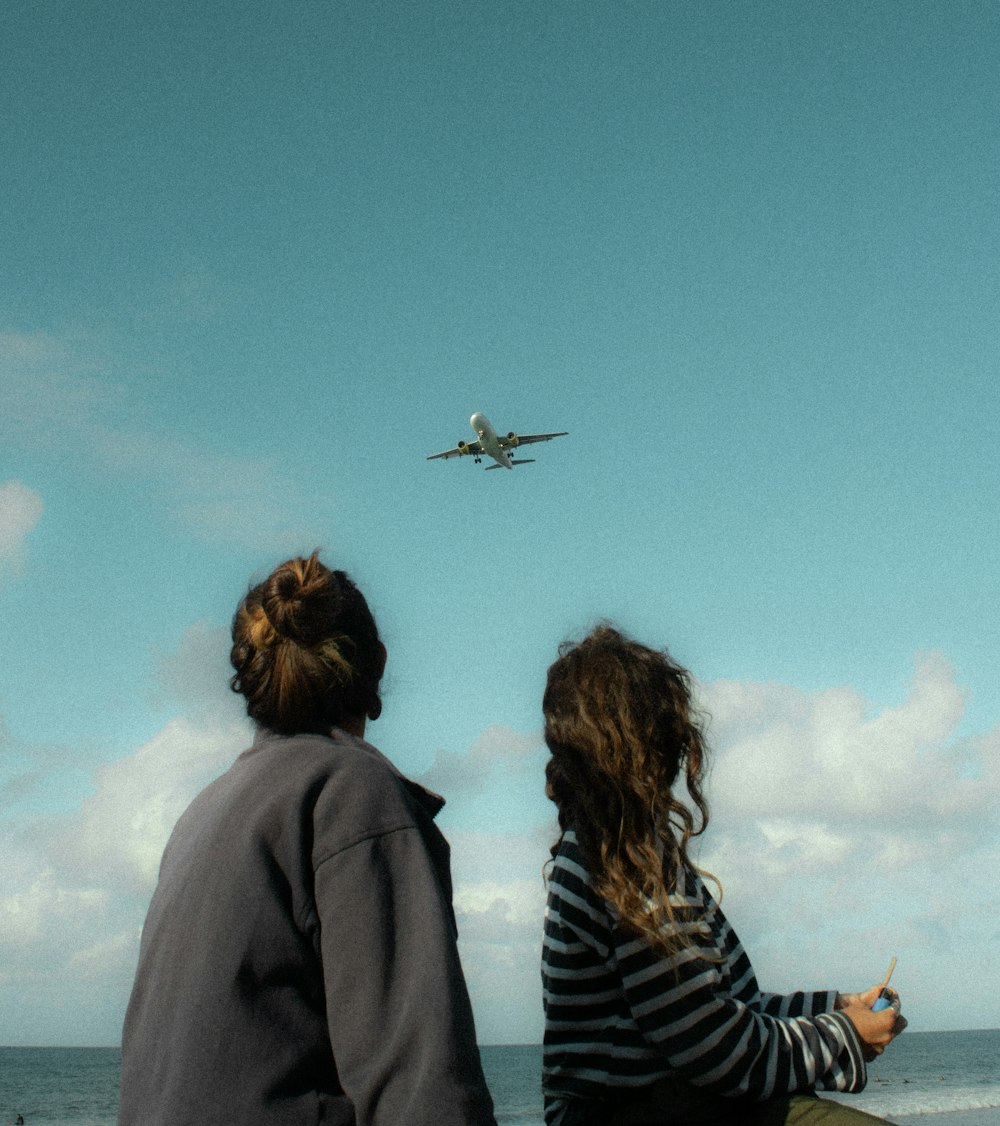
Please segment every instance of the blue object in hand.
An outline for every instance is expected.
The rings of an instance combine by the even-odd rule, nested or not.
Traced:
[[[893,957],[890,963],[879,995],[872,1007],[872,1012],[879,1012],[889,1008],[893,1005],[888,985],[895,967],[897,959]]]

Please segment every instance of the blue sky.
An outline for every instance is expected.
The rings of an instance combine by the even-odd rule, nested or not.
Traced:
[[[316,545],[366,590],[389,647],[384,713],[369,736],[404,769],[445,792],[465,965],[484,1042],[540,1038],[541,866],[554,828],[543,792],[540,689],[557,644],[607,617],[691,667],[711,718],[713,819],[701,858],[723,879],[727,909],[768,987],[860,987],[880,978],[891,955],[914,1028],[996,1026],[1000,751],[997,486],[999,12],[993,4],[469,3],[121,4],[39,1],[8,6],[4,26],[0,246],[0,1043],[115,1043],[160,850],[185,802],[244,747],[248,730],[227,687],[227,622],[249,579]],[[513,474],[424,458],[466,437],[474,409],[507,431],[569,430]]]

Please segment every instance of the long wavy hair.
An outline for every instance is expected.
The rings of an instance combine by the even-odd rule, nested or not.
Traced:
[[[709,811],[701,787],[707,759],[704,740],[692,699],[690,675],[665,652],[644,647],[609,625],[601,625],[581,642],[564,642],[548,672],[544,697],[545,739],[551,755],[546,768],[546,793],[557,806],[560,830],[575,829],[596,892],[613,907],[623,925],[668,955],[689,944],[683,925],[686,913],[670,902],[682,865],[697,870],[688,857],[688,843],[708,826]],[[675,787],[681,771],[693,810],[676,796]]]

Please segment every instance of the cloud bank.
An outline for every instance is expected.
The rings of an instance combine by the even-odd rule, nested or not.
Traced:
[[[69,748],[32,748],[3,743],[7,778],[5,815],[0,826],[0,846],[5,860],[0,872],[0,1029],[7,1044],[116,1043],[137,957],[139,936],[163,848],[174,824],[195,793],[226,768],[249,743],[250,729],[236,699],[220,691],[211,709],[199,694],[156,734],[125,757],[98,767],[91,776],[91,790],[76,809],[60,813],[39,813],[19,800],[43,791],[56,772],[64,771],[74,756]],[[200,682],[199,665],[218,666],[217,648],[224,639],[196,624],[183,639],[179,651],[164,658],[164,683],[178,688]]]
[[[1000,729],[975,737],[956,737],[966,698],[944,656],[932,653],[918,656],[909,691],[901,705],[877,707],[848,686],[810,693],[788,685],[716,682],[700,686],[701,707],[711,716],[708,730],[713,764],[707,786],[713,816],[700,846],[699,862],[722,880],[725,910],[742,936],[765,987],[778,990],[812,987],[859,988],[879,980],[891,955],[900,957],[899,983],[919,1027],[983,1027],[994,1021],[993,998],[1000,993],[1000,963],[993,952],[1000,937],[1000,897],[987,877],[1000,860]],[[484,1039],[538,1040],[541,1028],[537,978],[544,893],[538,876],[556,830],[552,808],[542,796],[545,753],[532,738],[492,728],[466,755],[440,756],[428,776],[444,794],[513,793],[516,799],[503,816],[512,831],[499,833],[497,824],[450,833],[466,962]],[[968,978],[974,973],[978,984],[969,1001]],[[514,831],[531,813],[533,829]]]
[[[914,1027],[981,1027],[991,1021],[1000,984],[1000,898],[991,879],[1000,858],[1000,837],[994,812],[1000,802],[1000,729],[975,737],[956,737],[965,699],[948,663],[937,653],[918,658],[907,697],[897,706],[877,708],[849,687],[809,693],[787,685],[716,682],[701,686],[715,763],[707,788],[714,813],[698,859],[723,881],[725,909],[749,949],[765,988],[860,987],[879,979],[891,955],[900,959],[896,977]],[[178,715],[129,755],[94,771],[91,791],[76,809],[60,814],[7,816],[0,828],[5,862],[0,879],[0,1025],[26,1042],[115,1042],[130,987],[142,921],[166,837],[188,800],[246,746],[249,731],[233,697],[206,698],[200,667],[217,664],[223,634],[196,624],[161,665],[162,683],[178,702]],[[545,891],[542,870],[556,832],[553,808],[543,795],[545,751],[539,735],[493,726],[466,752],[442,752],[421,780],[449,796],[441,821],[451,846],[460,945],[482,1042],[537,1042],[542,1026],[538,970]],[[33,770],[58,769],[56,759],[40,757]]]

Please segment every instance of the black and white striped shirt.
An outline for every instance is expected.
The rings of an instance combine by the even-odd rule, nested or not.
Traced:
[[[621,929],[610,906],[594,892],[575,833],[568,831],[563,837],[550,872],[542,960],[545,1018],[544,1085],[547,1124],[558,1126],[567,1099],[624,1096],[667,1076],[679,1077],[723,1096],[757,1100],[812,1089],[859,1091],[868,1079],[859,1038],[846,1014],[833,1011],[836,992],[799,992],[783,996],[760,992],[752,966],[737,937],[699,876],[685,869],[671,902],[690,909],[691,922],[681,924],[692,942],[667,959],[635,934]]]

